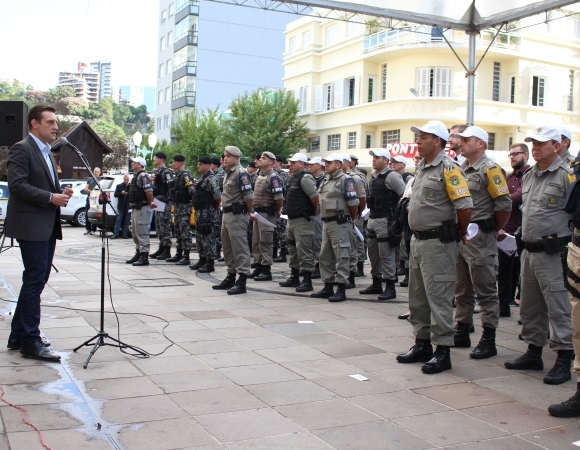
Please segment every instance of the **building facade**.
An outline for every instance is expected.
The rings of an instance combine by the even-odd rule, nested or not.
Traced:
[[[272,89],[281,89],[283,72],[282,56],[284,51],[284,29],[289,22],[296,18],[292,15],[201,0],[160,0],[157,81],[155,104],[156,117],[155,132],[159,139],[171,140],[170,128],[173,122],[195,108],[202,111],[208,108],[226,110],[231,101],[238,95],[261,88]]]
[[[100,74],[99,93],[99,98],[113,98],[113,90],[111,82],[111,62],[98,62],[90,62],[90,72],[96,72]]]
[[[134,107],[138,107],[142,105],[146,105],[148,113],[155,114],[155,87],[149,86],[120,86],[119,88],[117,102],[120,104],[126,104]]]
[[[289,24],[286,29],[286,39],[284,87],[293,91],[299,102],[300,113],[308,123],[311,131],[309,151],[315,156],[337,151],[359,154],[362,160],[370,162],[367,148],[386,147],[393,152],[411,156],[416,151],[415,138],[409,127],[431,120],[441,120],[449,127],[466,121],[467,73],[436,28],[408,25],[404,30],[381,30],[369,25],[304,17]],[[575,141],[580,141],[579,89],[578,78],[580,67],[580,22],[569,17],[554,22],[523,29],[519,32],[500,33],[492,44],[493,31],[484,31],[477,37],[477,62],[491,42],[489,50],[479,67],[475,79],[475,124],[487,130],[490,136],[489,150],[507,150],[512,143],[521,142],[538,125],[567,126],[573,133],[573,152],[580,148]],[[444,35],[467,65],[467,36],[463,31],[447,30]],[[521,25],[538,23],[537,16],[522,21]]]
[[[98,103],[101,98],[112,97],[111,72],[111,63],[92,62],[88,67],[86,62],[78,62],[76,72],[59,72],[59,86],[68,86],[74,88],[76,97],[85,99],[86,101]]]

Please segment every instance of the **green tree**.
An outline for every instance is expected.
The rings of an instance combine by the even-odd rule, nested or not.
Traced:
[[[124,127],[126,122],[132,122],[134,119],[134,113],[133,115],[130,108],[128,105],[118,104],[113,104],[113,120],[115,124],[121,127]]]
[[[51,88],[47,91],[45,97],[46,103],[56,108],[58,103],[63,99],[69,97],[75,97],[75,92],[73,88],[69,86],[56,86],[58,87]],[[57,110],[57,113],[61,113],[61,112]]]
[[[34,89],[31,85],[26,85],[18,80],[14,79],[12,82],[5,80],[0,80],[0,101],[27,101],[26,94]]]
[[[128,152],[129,148],[127,142],[124,130],[110,121],[101,120],[91,125],[93,129],[97,134],[107,145],[113,149],[113,153],[104,156],[103,161],[103,171],[114,169],[120,169],[127,167],[127,163],[129,154]]]

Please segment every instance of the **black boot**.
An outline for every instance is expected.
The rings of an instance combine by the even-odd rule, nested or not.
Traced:
[[[388,300],[396,298],[395,280],[386,280],[386,284],[384,292],[380,295],[378,297],[379,300]]]
[[[163,251],[163,252],[155,258],[158,260],[166,260],[169,258],[171,258],[171,245],[167,245],[169,246],[164,246]]]
[[[408,287],[409,285],[409,268],[406,268],[405,271],[404,275],[405,275],[404,279],[400,282],[400,287]]]
[[[442,371],[449,370],[452,368],[450,356],[450,347],[446,346],[438,345],[435,351],[433,354],[433,358],[424,364],[421,369],[423,373],[428,374],[432,374],[441,373]]]
[[[373,276],[372,279],[373,279],[373,283],[368,287],[364,289],[359,291],[360,294],[382,294],[383,292],[382,285],[382,281],[381,277],[377,277]]]
[[[430,360],[433,356],[433,349],[430,340],[424,340],[416,338],[414,346],[410,348],[408,352],[401,354],[397,355],[396,360],[400,363],[408,364],[406,363],[426,362]]]
[[[511,312],[510,308],[509,301],[500,300],[499,303],[499,309],[500,317],[511,317]]]
[[[273,258],[273,262],[278,263],[283,263],[287,262],[287,257],[286,259],[287,252],[286,248],[282,248],[280,251],[280,256],[275,258]]]
[[[190,252],[189,251],[185,251],[184,250],[182,259],[181,259],[175,264],[178,265],[185,265],[189,266],[190,264],[190,260],[189,256]]]
[[[472,323],[469,327],[469,333],[474,333],[475,329],[473,324]],[[458,325],[457,323],[454,327],[454,332],[457,332],[458,326]]]
[[[328,298],[334,295],[333,287],[332,283],[325,283],[324,288],[320,291],[311,294],[312,299],[313,298]]]
[[[343,284],[337,284],[337,289],[335,294],[328,298],[329,302],[340,302],[345,301],[347,300],[345,290],[347,285]]]
[[[208,258],[206,264],[198,270],[198,273],[210,273],[215,271],[214,264],[214,260],[210,258]]]
[[[229,271],[226,277],[220,284],[212,286],[212,289],[217,290],[227,290],[231,288],[235,285],[236,273],[229,273]]]
[[[300,269],[297,269],[291,268],[291,273],[290,277],[286,279],[287,280],[278,284],[282,287],[292,287],[296,288],[300,285],[299,270]]]
[[[160,243],[159,246],[156,252],[152,253],[149,254],[149,258],[154,259],[155,259],[164,252],[164,245],[163,247]]]
[[[361,262],[357,262],[357,269],[355,275],[355,277],[365,277],[364,272],[364,261],[359,261]]]
[[[260,264],[256,264],[254,270],[248,276],[248,278],[253,278],[261,274],[263,266]]]
[[[179,248],[178,247],[177,252],[174,257],[168,258],[167,257],[166,262],[172,263],[176,263],[182,259],[183,253],[183,249]]]
[[[454,339],[454,346],[456,347],[467,348],[471,347],[471,343],[469,333],[470,324],[462,323],[458,322],[455,328]]]
[[[240,274],[237,281],[236,281],[234,286],[227,290],[228,295],[236,295],[246,293],[246,283],[247,275],[241,274]]]
[[[405,263],[402,259],[399,264],[399,267],[397,268],[396,275],[399,276],[405,275]]]
[[[482,336],[478,344],[470,354],[470,358],[475,359],[483,359],[498,355],[495,342],[496,334],[496,329],[489,327],[483,327],[483,331]],[[469,334],[467,334],[467,335],[469,339]]]
[[[141,252],[140,254],[140,258],[135,262],[131,264],[134,266],[144,266],[149,265],[148,252]]]
[[[198,270],[202,268],[206,263],[207,261],[206,257],[200,257],[197,263],[188,267],[192,270]]]
[[[319,267],[319,263],[316,263],[315,266],[313,273],[312,271],[311,279],[320,279],[321,277]]]
[[[142,254],[138,251],[136,251],[135,255],[130,259],[126,261],[126,264],[132,264],[140,259],[141,255]]]
[[[270,265],[262,265],[262,270],[260,274],[254,277],[254,281],[270,281],[272,280],[271,267]]]
[[[542,347],[538,347],[529,343],[527,352],[522,355],[515,360],[505,361],[504,365],[507,369],[514,370],[543,370]]]
[[[251,269],[255,269],[258,265],[257,263],[251,263]]]
[[[556,385],[561,384],[571,379],[571,365],[574,359],[574,354],[573,350],[557,350],[557,358],[553,367],[543,379],[544,383],[552,385]]]
[[[551,415],[555,417],[568,418],[580,416],[580,382],[578,382],[576,394],[569,399],[559,404],[555,404],[548,407],[548,411]]]
[[[272,258],[274,259],[278,258],[278,248],[276,247],[273,248]]]
[[[356,272],[352,271],[349,272],[349,278],[348,276],[347,282],[345,286],[346,289],[352,289],[356,287],[355,280]]]
[[[313,291],[313,288],[311,280],[311,273],[309,272],[304,272],[303,280],[301,284],[296,288],[296,292],[306,292]]]

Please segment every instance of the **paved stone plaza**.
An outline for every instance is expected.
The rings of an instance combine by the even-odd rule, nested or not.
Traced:
[[[576,379],[556,387],[541,383],[546,372],[513,372],[502,367],[505,359],[523,353],[527,346],[518,339],[518,310],[511,319],[501,319],[497,336],[498,356],[484,361],[469,360],[469,349],[452,349],[453,370],[437,375],[422,375],[419,365],[404,366],[395,362],[395,355],[413,346],[412,326],[396,317],[407,310],[407,289],[399,288],[397,302],[380,302],[358,295],[358,288],[346,292],[353,299],[336,305],[277,285],[290,272],[286,264],[274,265],[274,282],[248,282],[248,294],[233,297],[210,287],[226,275],[223,262],[211,276],[199,276],[188,268],[159,261],[144,269],[123,264],[135,251],[131,240],[110,240],[110,281],[114,305],[119,314],[121,339],[155,354],[170,344],[161,333],[166,323],[150,314],[170,322],[164,333],[176,343],[159,356],[143,359],[127,356],[112,347],[100,348],[85,371],[82,366],[91,349],[71,350],[95,334],[99,327],[101,238],[83,235],[84,229],[63,226],[65,240],[58,242],[54,263],[60,273],[54,272],[43,294],[42,330],[63,357],[62,365],[27,360],[5,348],[10,328],[10,315],[4,314],[0,326],[0,385],[5,389],[5,400],[27,408],[26,418],[40,429],[45,442],[51,449],[186,449],[207,450],[230,449],[420,449],[443,448],[472,449],[575,449],[573,442],[580,440],[578,420],[553,418],[545,411],[548,405],[567,399],[575,392]],[[0,450],[34,450],[42,448],[37,433],[21,421],[19,410],[0,403]],[[22,268],[19,249],[9,249],[0,255],[0,298],[14,299],[20,288]],[[106,314],[106,331],[117,338],[117,323],[113,314]],[[544,351],[544,363],[548,370],[555,360],[554,352]],[[0,312],[7,313],[15,304],[0,301]],[[472,341],[478,342],[481,331],[478,317]],[[355,279],[362,287],[370,284],[369,276]],[[359,373],[370,380],[361,382],[349,376]],[[112,311],[107,290],[107,311]],[[73,309],[48,308],[52,305]]]

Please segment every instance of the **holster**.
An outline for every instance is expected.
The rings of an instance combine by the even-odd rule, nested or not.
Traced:
[[[459,231],[456,225],[455,220],[451,219],[452,220],[443,221],[440,231],[441,235],[440,236],[440,241],[443,243],[459,242],[461,240],[461,236]]]
[[[340,210],[338,211],[337,212],[337,224],[343,224],[347,223],[348,220],[346,214],[345,216],[344,210]]]
[[[544,249],[546,254],[551,254],[555,253],[560,252],[563,246],[560,239],[559,239],[557,234],[542,236],[542,238],[544,245]]]
[[[482,232],[485,233],[495,232],[495,218],[487,218],[489,219],[478,220],[480,221],[475,221],[479,227]]]
[[[243,214],[247,213],[247,208],[246,206],[241,204],[242,203],[235,203],[231,205],[232,211],[232,213],[235,215]]]
[[[521,255],[525,247],[522,238],[522,232],[521,227],[518,227],[518,228],[514,234],[514,236],[516,240],[516,245],[518,254]]]

